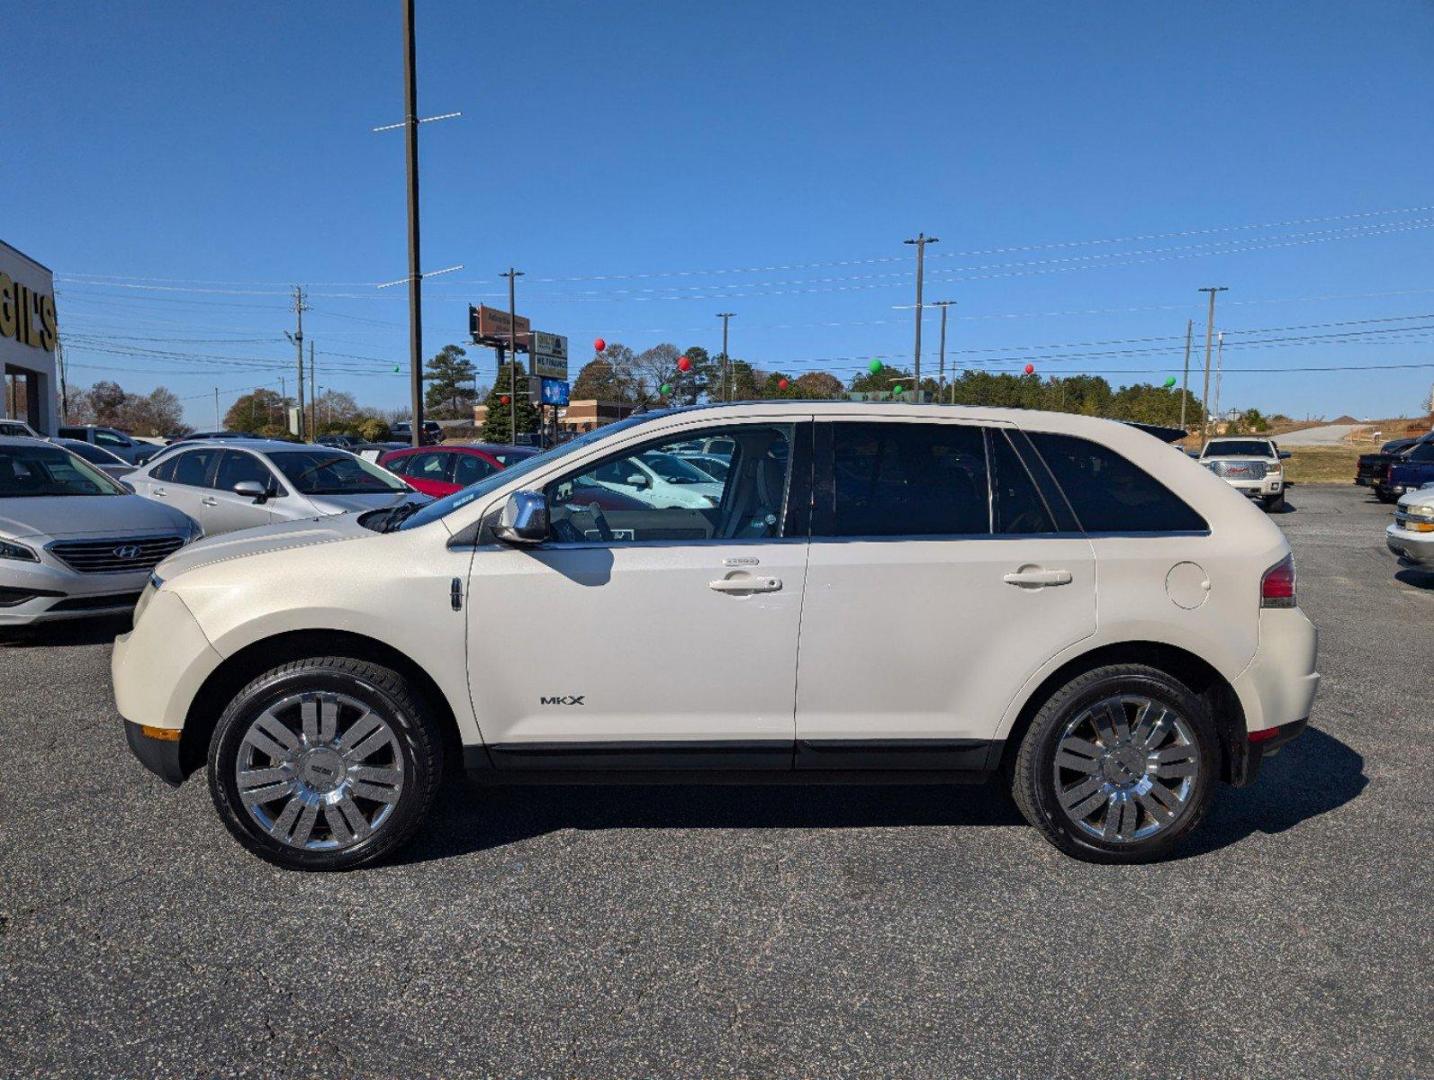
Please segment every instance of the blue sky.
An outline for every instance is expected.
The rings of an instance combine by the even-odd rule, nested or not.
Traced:
[[[579,359],[591,339],[720,347],[719,311],[732,310],[732,352],[763,367],[851,374],[872,356],[910,363],[913,281],[909,235],[932,234],[926,299],[956,299],[949,360],[1004,369],[1033,361],[1042,374],[1098,370],[1117,383],[1179,375],[1187,317],[1203,328],[1202,284],[1226,284],[1217,324],[1228,331],[1222,403],[1291,414],[1412,414],[1434,383],[1434,6],[1409,2],[1173,5],[535,2],[502,5],[419,0],[420,112],[465,115],[422,127],[424,267],[465,266],[425,287],[425,351],[465,339],[467,302],[503,297],[502,269],[521,267],[519,308],[541,328],[569,334]],[[6,70],[0,77],[0,236],[55,269],[74,382],[110,377],[137,391],[164,384],[186,397],[190,423],[213,422],[213,396],[289,375],[287,285],[308,285],[321,382],[387,408],[406,400],[404,289],[373,286],[406,274],[402,133],[369,130],[402,117],[401,10],[398,2],[200,4],[56,3],[7,22]],[[935,367],[937,314],[928,311],[923,362]],[[1298,368],[1376,365],[1382,370],[1293,371]],[[471,352],[487,374],[493,354]]]

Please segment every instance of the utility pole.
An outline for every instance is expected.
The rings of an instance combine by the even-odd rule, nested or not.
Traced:
[[[921,399],[921,374],[920,370],[921,354],[924,272],[924,249],[927,244],[939,242],[937,237],[925,237],[924,233],[919,233],[917,238],[905,240],[903,243],[916,246],[916,292],[914,358],[914,382],[917,402]]]
[[[730,359],[728,355],[728,342],[729,320],[736,313],[724,312],[716,315],[723,320],[722,356],[723,400],[731,402],[731,374]]]
[[[1221,414],[1220,409],[1222,374],[1223,330],[1217,334],[1216,357],[1216,385],[1214,402],[1215,402],[1214,414],[1218,421]]]
[[[216,415],[215,427],[216,431],[222,429],[222,423],[220,415],[220,392],[218,387],[214,387],[215,409],[215,417]]]
[[[409,279],[411,431],[412,446],[422,446],[423,418],[420,240],[419,223],[419,175],[418,138],[419,118],[417,112],[415,23],[415,0],[403,0],[404,12],[405,137],[406,153]]]
[[[1228,287],[1202,287],[1198,291],[1209,293],[1205,355],[1204,379],[1202,397],[1202,423],[1201,427],[1202,447],[1208,436],[1209,418],[1209,398],[1211,358],[1213,342],[1213,328],[1217,293],[1229,289]]]
[[[949,300],[943,300],[934,302],[941,310],[939,353],[940,357],[937,402],[940,403],[944,400],[946,379],[945,372],[945,363],[947,332],[947,308],[957,302]]]
[[[1193,318],[1187,321],[1187,334],[1185,347],[1184,370],[1182,382],[1181,415],[1180,425],[1183,431],[1186,427],[1186,418],[1188,395],[1189,364],[1191,352],[1193,333]]]
[[[58,370],[60,385],[61,413],[61,424],[69,424],[66,361],[63,340],[57,344]]]
[[[295,285],[293,289],[293,306],[296,316],[296,329],[294,333],[285,335],[296,345],[297,379],[297,402],[298,410],[297,435],[300,441],[305,441],[304,394],[304,368],[302,314],[307,308],[304,291],[301,286]]]
[[[309,360],[309,378],[308,382],[310,394],[310,432],[313,437],[317,439],[318,429],[318,418],[317,414],[318,394],[315,378],[315,343],[310,339]]]
[[[507,272],[499,275],[508,279],[510,325],[509,330],[509,341],[511,356],[510,416],[511,438],[510,442],[516,445],[517,380],[518,346],[516,326],[515,291],[516,276],[524,276],[524,272],[518,271],[511,266]]]

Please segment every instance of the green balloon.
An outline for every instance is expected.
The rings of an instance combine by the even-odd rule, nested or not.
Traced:
[[[883,362],[879,359],[873,359],[868,366],[868,370],[873,374],[879,373],[883,367]]]
[[[670,396],[672,392],[672,388],[671,384],[666,384],[666,383],[661,386],[661,393],[665,396]]]
[[[1165,388],[1172,388],[1176,384],[1176,380],[1174,376],[1170,376],[1165,380],[1164,385]]]
[[[904,392],[903,387],[899,385],[893,386],[893,394],[896,396],[901,396]]]

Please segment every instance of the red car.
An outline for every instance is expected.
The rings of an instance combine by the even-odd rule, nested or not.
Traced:
[[[441,498],[487,477],[524,457],[532,456],[536,451],[530,448],[480,444],[476,445],[446,445],[399,449],[383,454],[378,459],[378,464],[401,476],[414,488],[426,494]]]

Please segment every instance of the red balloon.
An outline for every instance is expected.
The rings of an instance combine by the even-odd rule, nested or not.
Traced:
[[[683,355],[677,360],[677,366],[680,371],[686,372],[690,370],[692,366],[692,362],[687,356]]]
[[[594,348],[596,352],[601,353],[605,351],[606,343],[603,338],[600,337],[595,339],[594,343]]]
[[[1025,374],[1029,375],[1034,373],[1035,369],[1033,363],[1026,363],[1024,370]]]
[[[511,399],[509,395],[502,395],[500,399],[501,403],[505,406],[511,404]]]
[[[785,391],[789,388],[790,384],[789,380],[785,378],[780,378],[777,384],[779,391]]]

